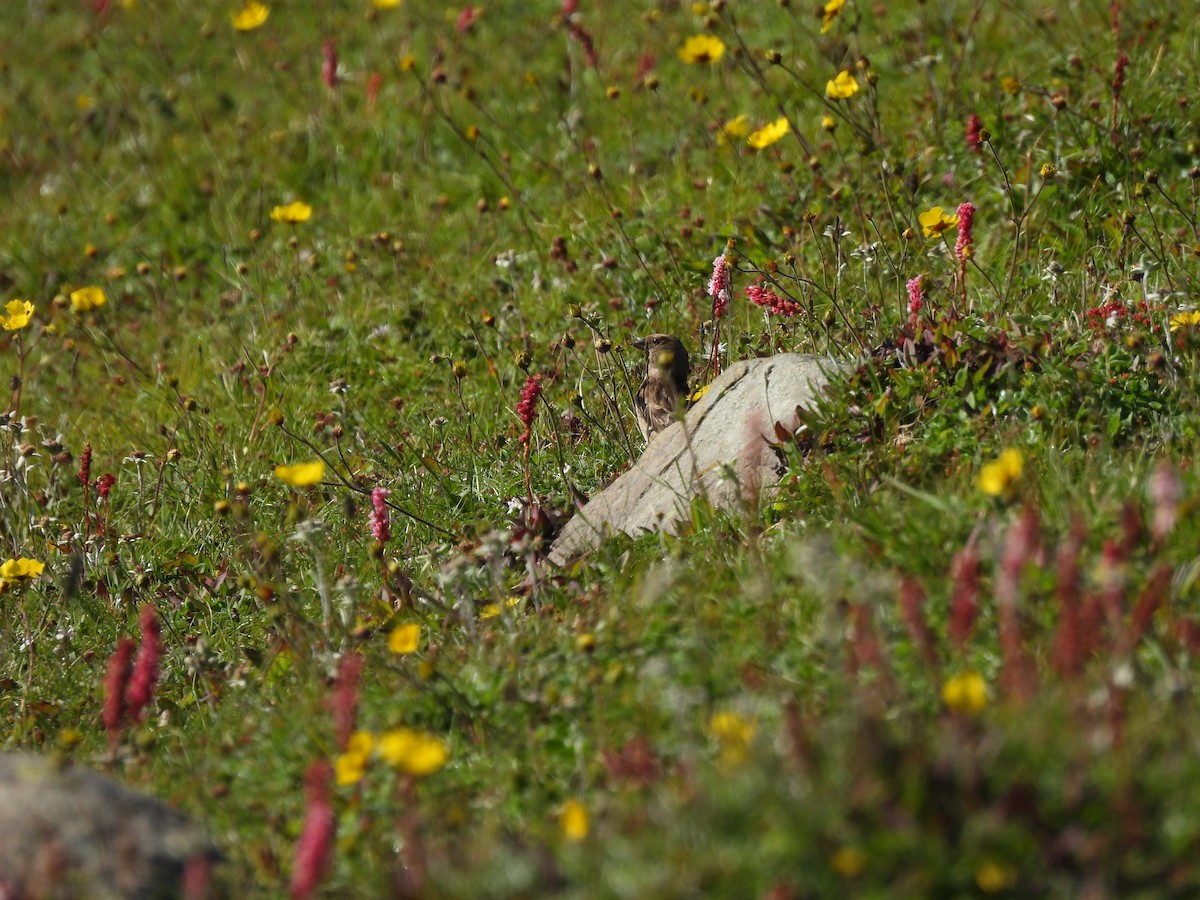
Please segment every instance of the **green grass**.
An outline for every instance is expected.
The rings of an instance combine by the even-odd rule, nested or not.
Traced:
[[[466,33],[437,3],[373,11],[367,0],[276,4],[260,29],[235,32],[224,4],[47,2],[0,11],[6,46],[0,77],[0,299],[34,303],[30,325],[0,334],[0,367],[13,389],[0,438],[0,558],[36,558],[46,572],[0,594],[0,738],[5,749],[59,750],[169,801],[206,823],[225,854],[218,887],[236,897],[284,894],[305,815],[304,771],[341,755],[329,702],[340,658],[363,655],[359,730],[416,729],[445,742],[447,765],[419,778],[373,757],[360,782],[332,787],[338,841],[321,890],[330,896],[1080,896],[1193,896],[1197,889],[1197,542],[1195,454],[1200,326],[1168,324],[1198,303],[1200,142],[1193,102],[1200,27],[1173,3],[1074,3],[846,4],[824,34],[810,3],[580,3],[572,33],[555,2],[488,6]],[[615,539],[563,571],[542,562],[545,534],[641,452],[632,416],[637,334],[674,331],[702,361],[712,337],[711,263],[723,250],[735,267],[733,301],[719,328],[725,361],[787,349],[860,359],[782,447],[792,472],[758,509],[696,513],[681,535]],[[164,623],[162,674],[149,715],[110,740],[101,721],[107,660],[149,603]],[[951,230],[926,239],[919,214],[969,201],[978,209],[964,286]],[[979,555],[978,615],[965,641],[950,634],[969,581],[951,562],[968,545]],[[762,277],[804,307],[794,319],[765,318],[741,293]],[[1021,452],[1022,471],[998,497],[980,490],[979,472],[1009,447]],[[761,151],[722,129],[743,113],[751,130],[786,116],[794,130]],[[985,678],[986,709],[948,706],[942,687],[963,671]],[[516,405],[528,374],[545,384],[525,462]],[[319,486],[290,489],[272,473],[321,454],[329,466]],[[728,49],[715,64],[685,64],[676,51],[698,33],[717,35]],[[367,522],[374,487],[391,490],[391,541],[378,548]],[[404,622],[422,626],[416,653],[390,653],[387,635]],[[825,83],[849,69],[862,88],[848,100],[825,101]],[[574,841],[559,816],[570,800],[587,810],[588,834]],[[88,284],[105,288],[105,306],[74,312],[69,294]],[[308,222],[276,224],[270,210],[298,199],[313,207]],[[332,89],[321,76],[324,40],[335,41],[341,76]],[[919,275],[927,305],[910,317],[906,284]],[[1020,517],[1037,522],[1036,547],[1016,547]],[[964,139],[973,113],[988,137],[977,149]],[[94,453],[87,493],[76,474],[87,445]],[[93,482],[107,472],[117,478],[105,502]]]

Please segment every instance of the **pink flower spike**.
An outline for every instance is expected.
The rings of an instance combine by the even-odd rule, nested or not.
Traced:
[[[532,424],[536,416],[538,400],[542,392],[541,373],[527,377],[516,408],[518,416],[524,427],[524,431],[520,438],[521,443],[528,445],[532,435]]]
[[[909,297],[909,304],[908,308],[911,315],[916,317],[925,304],[924,299],[924,292],[922,286],[922,277],[919,275],[908,281],[906,285]]]
[[[726,258],[723,252],[713,260],[713,269],[707,291],[713,299],[713,316],[715,320],[722,317],[727,308],[731,298],[731,278]]]
[[[770,290],[757,285],[751,285],[744,289],[745,296],[754,304],[767,308],[771,314],[787,317],[793,317],[802,311],[800,304],[792,299],[781,297]]]
[[[390,493],[388,489],[377,487],[371,493],[372,510],[369,516],[369,525],[373,536],[380,545],[386,544],[390,539],[390,515],[386,500]]]
[[[974,153],[978,154],[982,153],[982,141],[983,124],[982,119],[976,114],[972,114],[968,120],[966,130],[966,142],[969,150]]]
[[[338,82],[337,68],[338,58],[334,40],[326,40],[323,44],[323,51],[322,80],[330,90],[336,89]]]
[[[959,205],[957,212],[958,218],[958,238],[956,243],[955,252],[959,261],[964,263],[973,256],[973,218],[976,210],[973,204],[969,202],[965,202]]]
[[[128,718],[135,722],[140,721],[146,707],[152,699],[160,673],[160,662],[162,653],[161,636],[161,628],[156,611],[152,605],[146,604],[141,611],[140,620],[142,639],[125,697]]]
[[[461,12],[456,21],[456,29],[461,34],[465,34],[471,31],[482,10],[478,10],[471,5],[467,5]]]
[[[122,724],[125,717],[126,706],[125,702],[126,688],[129,680],[136,643],[130,638],[125,637],[120,639],[114,652],[109,659],[107,671],[104,680],[104,703],[102,711],[102,722],[107,732],[110,745],[115,745],[119,739]]]
[[[296,845],[294,862],[289,892],[294,900],[302,900],[311,896],[324,877],[332,856],[336,823],[334,811],[329,799],[329,786],[331,771],[328,761],[320,760],[310,765],[305,775],[305,787],[307,802],[307,810],[304,824]]]
[[[335,683],[325,702],[332,716],[337,744],[340,749],[345,750],[356,725],[361,677],[365,664],[364,658],[360,653],[351,652],[343,656],[339,663]]]

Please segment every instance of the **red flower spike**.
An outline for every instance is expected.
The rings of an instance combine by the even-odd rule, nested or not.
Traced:
[[[949,614],[948,636],[959,651],[963,651],[972,631],[980,609],[979,598],[981,593],[980,576],[980,559],[973,536],[968,544],[954,556],[951,565],[951,579],[953,583]]]
[[[329,798],[329,788],[331,769],[327,761],[321,760],[310,765],[305,775],[305,786],[307,809],[305,821],[296,845],[294,862],[290,886],[291,897],[298,900],[310,897],[323,879],[332,857],[336,825],[335,813]]]
[[[137,645],[131,638],[124,637],[119,640],[116,648],[109,660],[103,684],[104,690],[104,702],[101,718],[109,739],[110,746],[115,746],[119,740],[126,709],[125,698],[126,690],[130,677],[133,656]]]
[[[1080,674],[1087,657],[1095,648],[1085,642],[1083,607],[1079,591],[1079,558],[1086,535],[1085,525],[1077,517],[1066,540],[1059,548],[1056,557],[1059,616],[1053,652],[1053,664],[1060,675],[1066,678],[1074,678]]]
[[[162,653],[161,636],[161,628],[156,611],[152,605],[148,604],[143,607],[140,617],[142,640],[125,696],[126,712],[128,719],[134,722],[140,721],[153,696],[160,672],[160,661]]]
[[[339,80],[337,73],[338,59],[334,40],[326,40],[323,44],[322,80],[330,90],[336,89]]]
[[[1000,570],[996,579],[995,595],[999,624],[999,636],[1003,659],[1002,681],[1008,694],[1019,702],[1025,702],[1032,698],[1036,688],[1036,672],[1033,661],[1026,648],[1020,626],[1018,603],[1021,574],[1026,565],[1036,559],[1039,546],[1039,516],[1032,507],[1027,507],[1007,532],[1000,560]]]
[[[334,722],[335,734],[339,749],[345,749],[351,736],[355,730],[361,677],[365,663],[364,659],[359,653],[347,653],[339,662],[337,677],[333,688],[326,702]]]

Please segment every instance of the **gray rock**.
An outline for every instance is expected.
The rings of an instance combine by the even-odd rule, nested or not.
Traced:
[[[597,547],[607,534],[618,531],[633,536],[648,530],[671,529],[687,516],[693,500],[702,495],[715,507],[730,507],[776,483],[782,474],[779,458],[771,446],[776,421],[792,432],[798,425],[796,407],[807,407],[831,376],[850,367],[846,363],[807,354],[780,354],[769,358],[745,360],[729,366],[712,384],[705,396],[688,411],[684,420],[669,427],[653,438],[640,459],[628,470],[576,512],[555,541],[547,557],[557,565]]]
[[[203,832],[180,813],[147,796],[132,791],[112,780],[53,757],[24,753],[0,754],[0,898],[149,898],[204,897],[209,867],[215,859],[215,849]]]

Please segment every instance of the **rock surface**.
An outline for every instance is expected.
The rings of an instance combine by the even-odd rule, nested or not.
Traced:
[[[628,470],[576,512],[551,547],[549,560],[559,565],[598,546],[607,534],[619,531],[634,536],[648,530],[671,529],[687,515],[694,497],[705,495],[714,507],[729,507],[777,482],[781,474],[779,458],[771,446],[776,421],[792,432],[798,425],[796,407],[807,407],[831,376],[849,366],[829,358],[803,354],[780,354],[772,357],[740,361],[727,368],[711,385],[707,393],[687,413],[685,419],[670,426],[653,438],[640,459]]]
[[[203,832],[182,814],[145,795],[139,794],[108,778],[54,758],[27,753],[0,754],[0,900],[11,898],[196,898],[206,896],[209,866],[215,859],[215,850]]]

